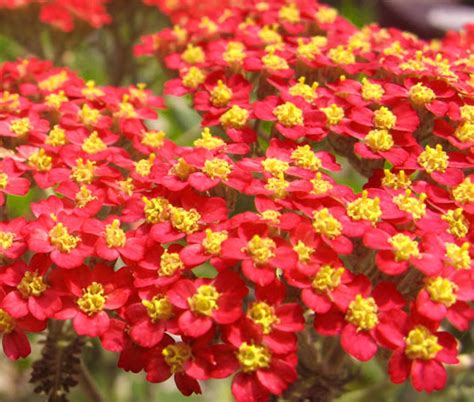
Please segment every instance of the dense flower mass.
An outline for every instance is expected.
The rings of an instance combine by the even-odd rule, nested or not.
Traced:
[[[472,174],[474,138],[474,67],[472,29],[429,42],[407,33],[371,25],[358,30],[331,8],[311,0],[246,1],[205,16],[193,15],[160,32],[143,38],[136,48],[137,55],[156,55],[173,77],[165,83],[165,95],[186,96],[202,119],[201,133],[192,146],[178,146],[151,123],[165,102],[141,84],[118,88],[83,81],[71,71],[33,58],[0,65],[0,326],[5,354],[12,360],[27,356],[30,350],[26,333],[43,331],[48,320],[70,320],[76,334],[100,338],[105,349],[120,353],[119,367],[135,372],[145,370],[148,381],[161,382],[172,376],[182,394],[200,393],[200,381],[232,376],[232,392],[237,401],[265,401],[272,395],[280,395],[298,379],[297,364],[304,350],[298,332],[339,339],[327,353],[330,359],[337,349],[363,362],[372,359],[382,348],[389,357],[388,373],[395,384],[410,379],[416,390],[429,392],[443,388],[447,378],[444,364],[456,364],[460,346],[447,329],[449,323],[462,333],[474,318],[473,257],[474,185]],[[33,200],[27,217],[9,217],[10,200],[29,194]],[[345,180],[348,169],[359,172],[362,190]],[[72,3],[103,6],[104,1]]]

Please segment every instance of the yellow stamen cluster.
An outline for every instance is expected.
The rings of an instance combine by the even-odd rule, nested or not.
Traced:
[[[263,238],[258,235],[254,235],[251,239],[247,244],[247,246],[244,250],[249,254],[253,261],[257,265],[263,265],[267,263],[271,259],[275,256],[275,252],[276,246],[275,242],[269,238]]]
[[[255,323],[261,327],[263,334],[267,335],[272,332],[273,325],[279,322],[279,318],[275,314],[274,308],[265,302],[254,302],[250,307],[247,312],[247,316]]]
[[[105,292],[104,288],[102,284],[96,282],[92,282],[87,288],[83,290],[83,294],[76,302],[80,309],[82,311],[88,315],[91,316],[100,312],[104,309],[107,297],[105,296]]]
[[[25,135],[32,129],[32,125],[29,119],[30,118],[24,117],[26,118],[21,118],[12,120],[10,123],[10,130],[18,137],[24,136]]]
[[[378,314],[377,316],[378,309],[377,305],[372,297],[365,298],[359,293],[354,300],[350,303],[345,317],[346,320],[356,326],[357,331],[367,331],[373,329],[378,323]]]
[[[111,224],[105,225],[105,236],[106,244],[108,248],[121,248],[125,246],[126,242],[126,235],[124,231],[120,227],[120,222],[118,219],[114,219]]]
[[[376,128],[388,130],[392,129],[395,125],[397,121],[397,118],[387,107],[383,106],[378,109],[379,110],[374,111],[373,122]]]
[[[468,234],[469,230],[469,222],[464,215],[462,207],[457,209],[448,211],[440,217],[449,224],[448,232],[453,235],[457,238],[463,238]]]
[[[76,159],[76,166],[73,167],[70,177],[76,182],[80,184],[89,184],[93,181],[96,167],[95,161],[85,160],[85,161],[81,158]]]
[[[135,168],[135,172],[141,177],[145,177],[149,176],[153,167],[156,156],[154,153],[151,153],[148,158],[142,159],[134,163]]]
[[[194,66],[192,66],[188,69],[183,70],[182,83],[185,88],[195,89],[204,82],[206,77],[205,76],[204,72],[199,68]]]
[[[181,179],[182,180],[187,180],[190,175],[196,171],[196,168],[195,168],[189,164],[188,164],[184,158],[178,158],[176,162],[171,169],[170,168],[169,174],[174,175]]]
[[[349,203],[347,207],[347,212],[348,216],[357,221],[360,220],[368,220],[374,225],[376,224],[382,215],[382,211],[380,207],[380,200],[378,197],[372,198],[368,198],[368,192],[364,190],[361,197]]]
[[[406,261],[412,258],[419,258],[420,254],[417,241],[412,239],[408,236],[401,233],[398,233],[388,239],[388,241],[393,248],[394,253],[396,261]]]
[[[169,209],[170,203],[166,198],[160,197],[156,197],[150,199],[144,196],[142,199],[144,203],[144,212],[145,218],[148,223],[155,224],[168,220],[169,216]]]
[[[215,256],[219,255],[221,250],[221,246],[224,241],[228,239],[228,231],[217,231],[215,232],[208,228],[204,231],[206,236],[202,242],[202,245],[207,253],[211,255]]]
[[[316,81],[311,86],[305,83],[306,78],[303,76],[298,79],[298,82],[289,88],[290,95],[295,96],[301,96],[306,102],[311,103],[316,99],[317,95],[317,89],[319,85]]]
[[[232,166],[229,162],[224,159],[220,158],[210,159],[206,160],[202,171],[208,176],[212,179],[220,179],[226,181],[228,177],[232,171]]]
[[[452,266],[456,269],[470,269],[471,265],[471,259],[469,251],[470,249],[470,242],[465,242],[460,246],[454,243],[446,243],[446,256],[448,260],[448,264]]]
[[[205,54],[203,50],[200,46],[196,46],[192,44],[188,44],[186,50],[181,54],[181,58],[185,63],[190,64],[200,64],[204,62],[205,60]]]
[[[166,346],[162,351],[162,354],[166,363],[170,368],[171,373],[173,374],[182,372],[184,369],[184,365],[192,356],[192,351],[190,346],[184,343],[177,343]]]
[[[0,308],[0,333],[7,334],[11,333],[14,329],[16,325],[14,320],[4,309]]]
[[[436,95],[433,90],[425,86],[421,83],[417,83],[410,88],[408,94],[411,101],[417,106],[422,106],[431,102],[436,99]]]
[[[323,108],[321,108],[321,110],[326,116],[327,120],[327,124],[330,126],[334,126],[338,124],[344,117],[345,116],[344,109],[335,104],[332,104],[327,107]]]
[[[146,131],[143,135],[142,139],[141,140],[141,144],[142,144],[149,147],[158,149],[162,147],[164,143],[164,140],[166,136],[165,132],[160,130],[161,131]]]
[[[376,102],[380,101],[382,98],[385,92],[381,85],[376,83],[371,83],[367,78],[363,78],[362,80],[362,84],[361,93],[362,97],[365,101]]]
[[[426,213],[426,208],[425,201],[427,197],[426,193],[421,193],[418,198],[411,196],[412,192],[408,189],[406,189],[405,193],[394,197],[393,202],[397,205],[399,209],[412,215],[412,218],[415,220],[421,219]]]
[[[262,345],[260,346],[244,342],[241,344],[237,353],[237,358],[241,366],[242,371],[245,373],[252,373],[260,369],[268,368],[271,363],[271,353],[267,347]]]
[[[261,163],[264,170],[269,173],[276,177],[279,177],[289,169],[289,163],[285,161],[281,160],[277,158],[266,158]]]
[[[421,325],[419,325],[412,329],[405,339],[405,353],[408,358],[412,360],[418,359],[425,360],[430,360],[435,358],[439,351],[443,349],[439,343],[437,337],[430,332],[432,331]]]
[[[430,173],[437,172],[444,173],[448,166],[448,155],[443,149],[442,144],[437,144],[435,148],[433,148],[426,144],[425,150],[418,156],[418,163],[425,169],[427,173],[432,174]]]
[[[329,265],[323,265],[314,277],[312,281],[312,287],[316,292],[321,293],[326,293],[333,290],[338,287],[341,282],[342,275],[344,274],[344,268],[341,267],[335,268]]]
[[[99,136],[98,132],[97,131],[93,131],[84,141],[82,145],[82,150],[87,153],[90,154],[94,154],[103,151],[108,148],[107,147],[107,146]]]
[[[11,232],[0,231],[0,256],[1,254],[1,249],[6,250],[8,250],[13,244],[15,238],[15,234]]]
[[[74,249],[75,249],[80,241],[80,237],[70,234],[67,227],[63,223],[59,222],[49,231],[49,240],[51,244],[55,247],[62,253],[70,253]]]
[[[226,128],[230,128],[239,129],[243,128],[246,124],[248,120],[249,116],[249,112],[245,109],[244,109],[237,105],[233,105],[231,108],[221,115],[220,119],[220,123]]]
[[[211,316],[216,309],[218,309],[218,301],[220,294],[213,285],[200,285],[196,292],[192,297],[188,298],[188,303],[192,311],[201,315],[206,316]]]
[[[456,294],[458,287],[457,285],[449,280],[439,276],[437,277],[431,277],[426,280],[425,288],[428,293],[433,301],[440,303],[444,305],[449,308],[457,302]]]
[[[46,172],[52,170],[52,164],[53,160],[51,156],[50,157],[42,147],[40,149],[33,153],[28,157],[28,164],[32,167],[34,167],[37,171],[42,172]]]
[[[229,102],[232,99],[233,93],[232,89],[225,85],[222,80],[218,80],[217,85],[211,90],[210,95],[210,100],[213,106],[218,107],[225,107]]]
[[[394,189],[408,189],[412,183],[410,177],[406,175],[405,171],[401,169],[398,173],[394,173],[387,169],[384,169],[384,176],[382,180],[382,185]]]
[[[162,255],[161,254],[160,261],[160,266],[158,274],[159,276],[163,276],[170,277],[178,271],[183,270],[185,266],[180,257],[179,253],[170,253],[166,249]]]
[[[192,208],[189,211],[183,208],[170,206],[169,208],[170,212],[170,221],[172,226],[176,229],[187,234],[193,233],[199,230],[199,223],[201,216],[196,209]]]
[[[324,236],[330,239],[333,239],[342,234],[343,225],[331,214],[327,208],[324,208],[313,212],[313,221],[312,225],[314,230],[319,234]]]
[[[197,147],[201,147],[210,150],[214,150],[224,146],[225,142],[220,138],[212,135],[209,128],[205,127],[201,133],[201,138],[196,139],[193,144],[193,145]]]
[[[278,106],[273,110],[273,114],[277,119],[279,123],[286,127],[291,127],[303,125],[304,120],[303,115],[303,111],[291,102],[286,102]]]
[[[298,240],[297,244],[293,246],[293,250],[298,254],[298,258],[299,262],[304,263],[308,263],[310,260],[312,255],[315,251],[315,249],[311,247],[306,245],[303,241],[299,240]]]
[[[458,203],[462,204],[466,204],[474,201],[474,183],[472,183],[471,178],[467,177],[458,185],[452,189],[452,193],[453,197]]]
[[[53,146],[58,146],[65,145],[67,141],[66,137],[66,133],[64,129],[57,125],[55,125],[50,131],[47,136],[45,140],[45,144]]]
[[[142,300],[142,304],[146,309],[147,313],[153,323],[163,320],[168,320],[174,315],[173,311],[173,307],[171,303],[166,296],[158,295],[149,300]]]
[[[391,135],[388,130],[384,129],[375,129],[370,131],[365,137],[365,141],[367,145],[372,151],[377,152],[385,152],[391,149],[394,145],[393,137]]]

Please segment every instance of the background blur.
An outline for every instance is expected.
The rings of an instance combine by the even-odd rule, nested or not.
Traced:
[[[155,32],[166,24],[166,20],[155,11],[150,12],[146,19],[140,22],[140,33],[121,32],[124,58],[121,62],[126,70],[121,72],[113,70],[110,63],[117,49],[94,47],[95,33],[85,42],[76,43],[73,51],[67,48],[61,53],[55,54],[50,42],[63,39],[63,34],[48,31],[36,40],[42,41],[44,52],[41,56],[69,66],[80,73],[85,79],[92,79],[101,84],[113,84],[144,81],[153,89],[161,93],[163,79],[158,63],[151,60],[134,60],[130,48],[140,35]],[[393,26],[411,31],[425,38],[439,37],[447,29],[459,29],[464,23],[474,23],[474,0],[334,0],[325,2],[337,7],[343,15],[359,26],[378,21],[382,26]],[[116,368],[117,355],[106,352],[91,342],[86,348],[84,359],[107,402],[155,402],[205,401],[222,402],[231,401],[229,380],[207,383],[203,388],[204,396],[182,397],[172,382],[157,385],[146,383],[143,374],[128,374]],[[360,366],[360,373],[357,380],[350,384],[345,395],[336,402],[474,402],[474,369],[459,371],[454,367],[450,369],[450,385],[442,392],[434,395],[418,394],[409,385],[395,386],[388,381],[384,372],[376,362],[370,362]],[[43,401],[44,397],[36,396],[29,382],[31,362],[39,356],[41,345],[33,341],[33,354],[27,359],[13,364],[0,354],[0,402],[30,402]],[[169,109],[160,113],[160,123],[170,137],[182,145],[187,145],[200,130],[197,115],[191,111],[184,101],[167,99]],[[7,27],[2,21],[11,16],[0,13],[0,61],[11,60],[28,55],[31,51],[22,46],[20,40],[10,40],[16,36]],[[123,4],[118,17],[129,21],[133,14],[134,0],[113,0]],[[29,201],[25,200],[17,200],[9,208],[19,215],[24,214]],[[74,402],[88,402],[78,385],[69,399]],[[343,179],[358,188],[357,177],[348,171]],[[25,28],[17,26],[20,31]]]

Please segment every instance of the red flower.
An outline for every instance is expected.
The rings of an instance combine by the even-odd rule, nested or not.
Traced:
[[[61,271],[55,271],[56,275],[52,281],[53,285],[57,281],[61,280],[68,290],[73,298],[73,300],[65,300],[63,304],[63,308],[55,315],[56,319],[72,319],[74,329],[78,335],[95,337],[103,335],[108,329],[110,324],[110,319],[106,310],[117,310],[125,304],[131,292],[130,287],[130,271],[126,268],[122,268],[118,271],[114,271],[113,267],[99,264],[95,266],[92,271],[88,268],[84,266],[61,274],[62,278],[57,273]]]
[[[7,158],[0,161],[0,207],[5,203],[5,194],[20,195],[20,196],[24,195],[28,192],[30,185],[28,179],[20,177],[23,174],[17,170],[14,163],[12,159]]]
[[[4,298],[2,303],[3,307],[10,315],[16,319],[25,317],[30,314],[40,322],[52,317],[61,308],[62,304],[57,290],[51,287],[46,278],[47,271],[50,269],[51,263],[49,259],[46,255],[37,254],[33,256],[29,265],[27,265],[22,261],[18,261],[12,265],[7,267],[4,272],[0,274],[0,281],[5,285],[15,289],[8,292]]]
[[[229,324],[236,321],[242,314],[241,306],[242,300],[248,291],[244,284],[237,274],[230,271],[220,272],[214,280],[198,279],[194,281],[183,279],[179,281],[167,292],[167,296],[172,304],[178,308],[184,310],[180,315],[178,319],[178,325],[180,330],[187,336],[198,337],[209,331],[213,326],[214,322],[222,325]]]
[[[10,221],[0,222],[0,257],[14,260],[17,259],[23,255],[27,249],[23,232],[27,224],[26,220],[23,218],[18,218]]]

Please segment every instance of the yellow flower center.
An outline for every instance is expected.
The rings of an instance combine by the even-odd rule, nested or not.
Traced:
[[[354,54],[353,53],[352,49],[346,47],[342,45],[338,45],[338,46],[329,50],[328,55],[331,61],[336,64],[351,64],[355,63],[356,59]]]
[[[426,193],[421,193],[418,198],[411,196],[412,192],[408,189],[406,189],[405,193],[394,197],[393,202],[397,205],[399,209],[412,215],[413,219],[417,220],[423,217],[426,213],[426,206],[424,201],[427,197]]]
[[[378,318],[377,313],[378,309],[377,305],[372,297],[365,298],[359,293],[354,300],[350,303],[345,317],[346,320],[357,327],[357,331],[367,331],[373,329],[378,323]]]
[[[448,222],[449,226],[448,232],[458,238],[464,237],[468,234],[469,230],[469,222],[463,213],[463,208],[458,208],[454,210],[450,210],[446,213],[441,216],[442,220]]]
[[[433,148],[426,144],[425,150],[418,157],[418,163],[425,169],[427,173],[439,172],[444,173],[448,166],[448,155],[443,149],[442,144],[437,144],[435,148]]]
[[[366,78],[362,78],[362,98],[366,101],[376,102],[380,101],[383,96],[385,92],[383,88],[380,84],[372,83]]]
[[[405,353],[408,358],[412,360],[418,359],[425,360],[429,360],[434,359],[438,352],[444,349],[439,344],[436,336],[431,333],[429,329],[421,325],[419,325],[412,329],[405,339]]]
[[[272,192],[274,197],[277,198],[285,198],[287,194],[287,188],[288,188],[290,184],[289,182],[285,180],[283,175],[278,176],[280,177],[272,177],[268,179],[264,189],[266,189]]]
[[[59,222],[49,231],[49,239],[51,244],[55,247],[62,253],[69,253],[76,248],[81,238],[70,234],[66,226]]]
[[[215,22],[214,22],[207,17],[202,17],[200,22],[199,24],[199,28],[202,29],[206,29],[209,34],[215,33],[218,29],[218,28]]]
[[[131,196],[132,195],[135,188],[134,183],[133,185],[133,180],[132,178],[128,178],[124,180],[120,180],[116,182],[119,187],[120,191],[125,194],[129,196]]]
[[[0,248],[4,250],[8,250],[13,244],[15,236],[15,234],[11,232],[8,232],[0,231]],[[1,256],[1,251],[0,254]]]
[[[374,111],[373,122],[376,128],[390,130],[395,126],[397,119],[395,115],[386,107],[382,105],[378,110]]]
[[[184,370],[183,366],[192,356],[192,352],[190,346],[184,343],[178,343],[169,345],[162,350],[162,354],[166,363],[170,368],[171,373],[173,374],[181,372]]]
[[[254,235],[251,239],[247,244],[245,251],[249,254],[253,261],[257,265],[263,265],[267,263],[271,258],[275,257],[275,252],[276,244],[272,239],[268,238],[263,238],[258,235]]]
[[[164,139],[166,136],[165,132],[160,130],[161,131],[146,131],[143,135],[142,139],[141,140],[141,144],[153,148],[161,148],[164,143]]]
[[[170,206],[170,221],[172,226],[176,229],[187,234],[193,233],[199,230],[199,223],[201,216],[196,209],[193,208],[189,210],[182,208]]]
[[[474,106],[472,105],[466,105],[468,104],[464,105],[460,108],[461,116],[462,119],[467,121],[474,122]]]
[[[331,214],[327,208],[324,208],[313,212],[313,220],[312,225],[314,230],[319,234],[325,236],[330,239],[333,239],[342,234],[343,225]]]
[[[261,59],[265,67],[266,68],[270,70],[284,70],[289,68],[287,61],[283,58],[279,56],[274,54],[274,50],[270,48],[270,51],[264,56]]]
[[[441,303],[449,308],[456,303],[456,294],[458,287],[456,284],[442,277],[438,276],[439,277],[431,277],[427,279],[425,286],[426,291],[429,293],[431,299],[436,302]]]
[[[80,119],[84,125],[89,126],[95,124],[99,119],[101,114],[99,110],[92,108],[86,104],[84,104],[78,114],[78,115]]]
[[[431,102],[437,98],[433,90],[425,86],[421,83],[417,83],[417,84],[412,86],[409,90],[408,94],[410,99],[414,104],[418,106],[422,106]]]
[[[26,135],[32,128],[29,118],[25,117],[26,118],[21,118],[12,120],[10,123],[10,129],[16,136],[20,137]]]
[[[300,125],[303,125],[303,111],[291,102],[286,102],[278,106],[272,111],[274,115],[277,119],[279,123],[286,127],[292,127]]]
[[[15,321],[6,311],[1,308],[0,309],[0,333],[8,334],[12,332],[14,330],[15,326]]]
[[[300,13],[295,3],[291,3],[289,4],[284,6],[280,8],[278,16],[281,21],[284,22],[292,23],[296,23],[300,21]]]
[[[130,96],[128,95],[124,95],[122,100],[119,104],[119,110],[115,113],[114,114],[115,117],[127,119],[132,119],[137,117],[138,115],[134,107],[130,102]]]
[[[40,296],[46,291],[47,287],[43,280],[43,277],[39,276],[37,272],[26,271],[17,288],[23,297],[27,298],[31,296],[36,297]]]
[[[46,172],[52,169],[52,157],[46,154],[45,150],[41,148],[37,151],[31,154],[28,158],[28,164],[36,169],[37,171],[42,172]]]
[[[311,247],[306,245],[303,241],[299,240],[298,240],[297,244],[293,247],[293,249],[298,255],[299,262],[304,263],[308,263],[310,260],[312,255],[315,251],[315,249]]]
[[[3,172],[0,172],[0,189],[4,189],[6,188],[8,184],[9,178],[7,174]]]
[[[82,145],[82,150],[87,153],[90,154],[94,154],[103,151],[107,149],[107,145],[103,142],[99,135],[97,131],[93,131],[84,141]]]
[[[182,180],[186,180],[190,175],[196,171],[196,169],[192,166],[188,164],[184,158],[178,158],[177,161],[170,170],[169,173],[178,177]]]
[[[185,63],[190,64],[199,64],[204,62],[205,60],[205,54],[203,50],[200,46],[195,46],[192,44],[188,44],[186,50],[181,54],[181,58]]]
[[[382,185],[394,189],[406,189],[410,187],[412,183],[409,176],[407,176],[404,170],[400,170],[398,173],[394,173],[387,169],[384,169],[384,176],[382,180]]]
[[[57,93],[53,93],[46,96],[45,98],[45,102],[48,107],[56,109],[59,109],[62,104],[67,101],[68,101],[68,98],[62,90]]]
[[[184,87],[192,89],[195,89],[205,81],[205,75],[203,71],[199,68],[192,65],[189,69],[188,68],[182,78],[182,83]]]
[[[296,52],[297,57],[306,59],[313,60],[317,55],[321,53],[321,48],[327,45],[327,38],[320,36],[316,36],[311,38],[310,42],[305,42],[304,38],[297,38],[297,42],[298,46]],[[312,90],[311,87],[308,86],[309,89]]]
[[[278,211],[269,209],[264,211],[259,214],[262,220],[263,220],[271,224],[279,224],[280,222],[281,213]]]
[[[57,125],[55,125],[50,131],[47,136],[45,140],[45,143],[52,146],[60,146],[65,144],[66,142],[66,131]]]
[[[378,220],[379,220],[382,214],[382,211],[380,207],[380,200],[378,197],[372,198],[374,199],[368,197],[368,192],[364,190],[361,197],[349,203],[347,207],[347,214],[354,220],[366,220],[370,221],[374,226]]]
[[[289,169],[289,163],[276,158],[267,158],[262,161],[262,166],[265,171],[272,174],[274,176],[279,177]]]
[[[470,242],[465,242],[460,246],[454,243],[446,243],[446,256],[449,261],[449,265],[452,265],[456,270],[463,269],[470,269],[471,263],[471,259],[469,251],[470,247]]]
[[[289,90],[290,95],[295,96],[301,96],[306,102],[311,103],[316,99],[317,95],[317,89],[319,85],[316,81],[311,86],[305,83],[306,78],[304,76],[299,78],[297,83],[290,87]]]
[[[211,90],[210,97],[211,102],[213,106],[218,107],[222,107],[226,106],[231,99],[232,99],[233,93],[232,89],[225,85],[222,80],[218,80],[217,85]]]
[[[211,285],[200,285],[196,292],[192,297],[188,298],[188,303],[192,311],[200,314],[206,316],[211,316],[215,310],[219,308],[217,302],[220,296],[215,287]]]
[[[205,127],[201,133],[201,138],[195,140],[193,144],[197,147],[201,147],[210,150],[214,150],[221,147],[225,145],[225,143],[221,138],[213,136],[212,135],[209,128]]]
[[[170,203],[166,198],[160,197],[152,198],[150,199],[144,196],[142,200],[144,203],[144,212],[145,218],[148,223],[155,224],[165,221],[169,218],[169,209]]]
[[[214,232],[208,228],[204,231],[206,236],[202,242],[202,245],[207,253],[211,255],[215,256],[219,255],[221,250],[221,246],[224,241],[228,239],[228,231],[222,231]]]
[[[60,87],[69,79],[68,75],[65,71],[61,71],[60,73],[54,74],[43,80],[38,83],[38,85],[40,89],[45,91],[52,92],[56,90]]]
[[[393,137],[391,135],[388,130],[384,129],[375,129],[370,131],[365,137],[365,141],[367,145],[372,151],[377,152],[384,152],[390,150],[394,145]]]
[[[105,305],[107,297],[105,295],[105,291],[101,283],[93,282],[84,290],[82,295],[76,302],[80,309],[82,311],[88,315],[91,316],[102,311]]]
[[[125,246],[126,242],[126,236],[124,231],[120,227],[120,222],[118,219],[114,219],[111,224],[106,225],[105,230],[105,235],[106,243],[108,248],[120,248]]]
[[[88,160],[84,161],[81,157],[76,160],[76,166],[72,168],[72,172],[70,176],[73,180],[80,184],[89,184],[93,181],[96,166],[96,162]]]
[[[93,195],[91,191],[84,185],[82,185],[79,191],[75,194],[75,198],[76,206],[79,208],[83,208],[90,202],[97,199],[97,197]]]
[[[266,44],[272,44],[281,43],[283,40],[281,36],[278,32],[276,32],[277,27],[275,26],[270,26],[266,25],[259,31],[258,35],[261,40]]]
[[[262,345],[260,346],[243,342],[240,346],[237,354],[237,358],[241,366],[242,371],[245,373],[251,373],[256,371],[260,369],[268,368],[271,363],[271,353],[267,347]]]
[[[468,176],[464,181],[457,186],[452,190],[452,194],[455,200],[460,203],[463,204],[474,202],[474,184]],[[1,184],[0,187],[1,189]]]
[[[474,141],[474,122],[470,122],[466,121],[459,125],[457,127],[454,134],[457,139],[463,143],[472,142]]]
[[[176,273],[176,271],[184,269],[184,264],[180,258],[179,253],[169,253],[166,249],[160,258],[160,263],[159,276],[164,276],[169,277]]]
[[[296,166],[313,171],[316,171],[320,169],[322,165],[321,159],[317,157],[309,145],[305,145],[303,146],[299,146],[292,152],[291,157]]]
[[[142,304],[146,309],[148,315],[152,322],[156,322],[162,320],[168,320],[174,315],[173,311],[173,307],[171,303],[166,296],[158,295],[149,300],[142,300]]]
[[[341,267],[335,268],[329,265],[323,265],[314,277],[312,281],[312,287],[316,292],[321,293],[326,293],[333,290],[338,287],[341,282],[341,279],[344,273],[344,268]]]
[[[153,167],[156,156],[154,153],[151,153],[147,159],[142,159],[134,163],[135,167],[135,171],[138,175],[142,177],[146,177],[150,175],[152,167]]]
[[[223,159],[219,158],[215,158],[213,159],[204,161],[206,162],[202,170],[204,173],[212,179],[216,179],[227,180],[229,175],[232,171],[232,167],[230,163]]]
[[[338,124],[344,117],[345,116],[344,111],[344,109],[335,104],[331,104],[330,106],[323,108],[321,108],[321,111],[326,115],[327,121],[329,126],[333,126]]]
[[[231,41],[227,44],[226,49],[222,56],[225,62],[230,65],[240,65],[246,56],[245,51],[245,46],[240,42]]]
[[[338,11],[334,8],[325,6],[320,6],[318,10],[316,11],[315,16],[314,16],[317,22],[321,24],[330,24],[334,23],[338,15]]]
[[[412,240],[409,236],[399,233],[389,238],[388,242],[390,243],[394,250],[395,256],[396,261],[406,261],[413,257],[418,259],[419,255],[418,241]]]
[[[220,122],[224,128],[229,128],[240,129],[245,126],[249,117],[249,112],[245,109],[244,109],[237,105],[233,105],[232,107],[223,114],[222,114],[220,118]]]
[[[94,99],[98,97],[102,96],[105,94],[101,89],[96,87],[96,82],[93,80],[89,80],[85,83],[86,87],[82,89],[82,95],[88,99]]]
[[[264,302],[255,302],[250,307],[247,312],[247,316],[255,323],[261,327],[263,334],[267,335],[271,333],[273,325],[279,322],[279,318],[275,314],[273,307]]]

